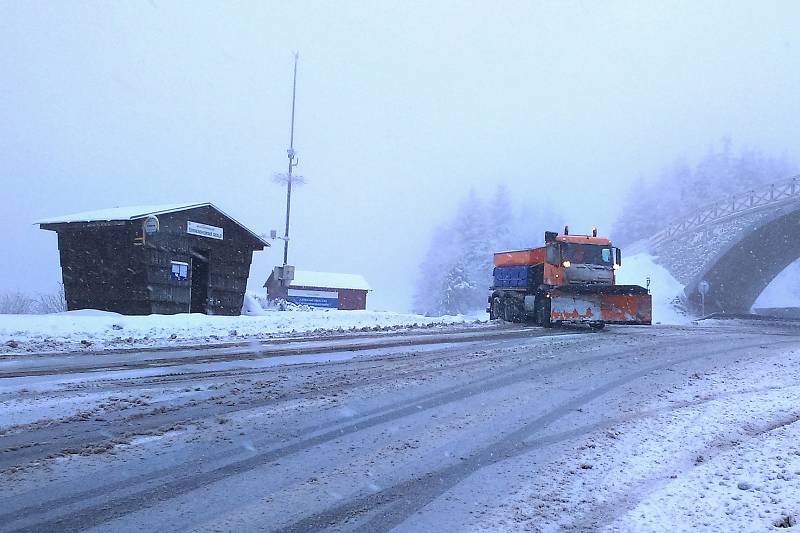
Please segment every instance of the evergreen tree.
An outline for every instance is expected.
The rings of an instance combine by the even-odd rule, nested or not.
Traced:
[[[464,314],[474,310],[474,293],[478,287],[471,282],[461,262],[457,263],[448,271],[441,289],[441,299],[438,306],[441,313],[451,315],[460,314]]]
[[[463,295],[474,309],[479,309],[486,298],[485,293],[489,285],[489,265],[491,250],[490,234],[491,228],[485,203],[478,197],[475,191],[471,190],[466,198],[458,208],[453,226],[455,242],[455,253],[452,259],[452,264],[459,264],[462,268],[465,279],[469,280],[469,291]]]
[[[444,283],[446,274],[451,267],[452,259],[456,253],[454,240],[452,236],[452,229],[450,225],[443,225],[435,230],[431,243],[424,259],[420,265],[413,302],[415,313],[430,315],[441,315],[441,289]]]

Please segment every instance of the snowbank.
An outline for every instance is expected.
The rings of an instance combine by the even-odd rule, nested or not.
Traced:
[[[800,285],[797,280],[800,280],[800,261],[795,261],[780,273],[771,281],[753,304],[753,308],[769,308],[792,307],[800,307]]]
[[[266,338],[297,333],[378,329],[409,326],[427,326],[472,323],[477,322],[476,317],[458,316],[426,317],[419,315],[388,312],[323,310],[311,311],[256,311],[257,303],[249,302],[251,316],[209,316],[202,314],[127,316],[99,311],[89,310],[46,315],[0,315],[0,353],[11,353],[116,348],[235,341],[244,337]]]
[[[607,473],[598,484],[597,494],[612,493],[623,486],[635,487],[634,505],[607,527],[604,531],[718,531],[761,532],[795,523],[800,515],[800,411],[800,387],[787,367],[796,365],[799,359],[792,349],[768,361],[757,359],[708,374],[696,373],[689,379],[690,386],[669,394],[669,407],[658,401],[649,412],[661,414],[616,427],[619,433],[597,471]]]
[[[648,495],[631,510],[608,527],[606,531],[658,531],[670,523],[672,531],[728,531],[757,532],[790,527],[797,523],[800,497],[800,443],[800,423],[789,422],[736,445],[708,461],[704,459],[694,469],[676,476],[659,489]]]
[[[617,283],[645,286],[648,276],[650,280],[650,289],[652,294],[653,308],[653,322],[664,324],[685,324],[691,320],[676,305],[683,293],[684,286],[679,282],[662,266],[656,263],[654,257],[646,253],[640,253],[623,258],[622,267],[617,272]]]

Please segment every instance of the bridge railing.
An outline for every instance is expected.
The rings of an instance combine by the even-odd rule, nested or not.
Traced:
[[[690,230],[695,230],[710,224],[745,213],[759,210],[771,206],[800,198],[800,176],[796,176],[787,180],[762,187],[749,191],[732,195],[727,198],[702,207],[690,215],[679,218],[669,224],[665,229],[653,236],[650,242],[657,244],[671,239],[677,235]]]

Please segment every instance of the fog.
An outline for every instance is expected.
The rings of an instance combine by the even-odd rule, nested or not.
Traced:
[[[800,154],[800,52],[796,25],[800,10],[793,2],[509,2],[492,6],[484,2],[384,2],[186,3],[153,1],[130,3],[5,2],[0,20],[0,179],[3,185],[0,290],[52,291],[60,279],[56,235],[32,225],[37,218],[121,205],[210,201],[260,234],[283,229],[285,189],[272,182],[272,174],[286,171],[293,51],[299,51],[295,147],[300,154],[297,170],[308,182],[293,193],[290,262],[301,269],[361,273],[373,284],[370,308],[407,310],[418,265],[436,225],[448,217],[471,188],[487,195],[504,182],[519,206],[550,205],[573,227],[610,227],[636,178],[655,174],[678,157],[697,158],[722,137],[775,153]],[[249,288],[259,290],[272,266],[282,261],[281,240],[269,250],[255,254]],[[532,228],[531,245],[539,244],[541,228]]]

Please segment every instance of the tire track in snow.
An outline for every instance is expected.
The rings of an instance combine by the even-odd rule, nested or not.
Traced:
[[[342,437],[406,417],[421,413],[483,393],[556,373],[565,369],[595,361],[623,359],[640,354],[644,346],[637,345],[615,353],[603,353],[537,368],[531,366],[543,360],[532,360],[526,367],[511,369],[509,374],[447,388],[397,404],[376,409],[376,412],[362,413],[359,419],[325,432],[207,471],[185,476],[185,467],[174,467],[133,477],[121,482],[101,487],[59,499],[23,508],[0,516],[0,523],[9,523],[33,516],[46,516],[52,509],[72,506],[85,500],[127,489],[138,484],[152,484],[164,478],[172,479],[96,506],[24,527],[18,531],[52,530],[69,531],[96,526],[114,519],[190,492],[235,475],[241,474],[282,458]],[[656,349],[663,345],[670,348],[713,343],[718,339],[709,338],[678,342],[671,338],[663,338],[647,344],[646,349]],[[688,359],[703,358],[713,353],[709,352]],[[349,513],[348,506],[337,515]],[[656,370],[675,362],[655,366]],[[559,409],[556,419],[564,415]],[[367,497],[375,498],[386,491]],[[750,347],[741,344],[742,349]],[[555,416],[552,411],[547,416]]]
[[[595,431],[609,422],[602,422],[554,435],[532,440],[528,439],[557,420],[615,389],[651,373],[674,365],[716,355],[734,355],[740,351],[762,346],[764,341],[751,344],[742,344],[733,349],[711,351],[697,355],[676,358],[632,372],[577,396],[554,409],[527,422],[523,426],[497,441],[475,452],[465,460],[402,482],[383,490],[354,499],[275,530],[280,533],[297,533],[323,529],[335,524],[341,526],[351,518],[367,513],[375,515],[353,530],[365,533],[388,531],[480,469],[529,452],[537,448],[566,440]],[[797,342],[783,340],[765,344],[773,346]]]
[[[146,411],[125,412],[118,418],[103,413],[99,422],[94,419],[78,420],[71,416],[49,421],[41,428],[31,427],[5,428],[0,438],[0,470],[38,460],[45,460],[66,450],[78,450],[89,445],[125,440],[159,431],[163,428],[194,423],[202,420],[253,409],[278,405],[284,402],[306,398],[309,393],[289,393],[282,396],[239,402],[234,405],[219,405],[207,399],[199,403],[172,407],[167,410],[159,409],[157,404],[149,404]],[[464,354],[464,347],[451,347],[424,353],[425,360],[407,355],[359,361],[342,361],[322,364],[331,365],[373,364],[390,358],[406,364],[391,370],[404,379],[413,379],[419,376],[438,374],[474,366],[486,365],[489,361],[505,359],[509,355],[502,352],[493,355],[476,357],[465,362],[452,357]],[[386,369],[379,368],[380,375],[346,383],[335,381],[327,385],[315,386],[314,396],[386,382]],[[337,420],[303,431],[308,433],[342,422]],[[253,374],[264,374],[275,370],[271,368],[257,369]],[[404,371],[403,367],[413,368],[424,363],[428,368]],[[454,362],[446,366],[431,366],[448,359]],[[504,344],[515,341],[508,339],[496,344]],[[122,431],[114,431],[114,427],[125,427]],[[361,417],[374,413],[364,412]],[[167,407],[169,402],[159,402]]]
[[[353,352],[443,344],[453,344],[479,342],[491,339],[513,339],[531,337],[556,337],[570,334],[564,331],[546,331],[530,328],[523,329],[477,332],[466,334],[444,334],[427,338],[395,336],[366,343],[333,343],[315,347],[295,347],[273,348],[262,346],[255,348],[227,350],[223,353],[211,354],[204,352],[187,356],[102,362],[102,358],[95,358],[97,363],[86,364],[78,358],[76,364],[19,370],[12,368],[8,370],[0,370],[0,379],[4,379],[99,372],[124,371],[176,366],[191,364],[206,364],[235,361],[254,360],[295,356],[327,354],[343,352]],[[85,354],[77,357],[85,359]]]

